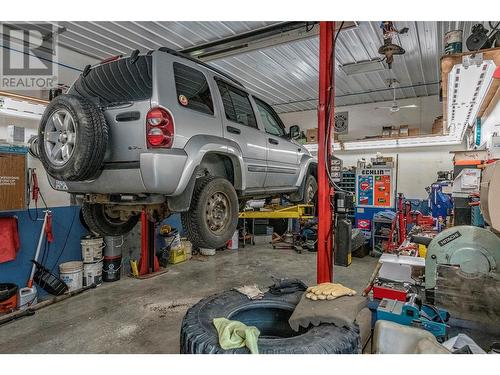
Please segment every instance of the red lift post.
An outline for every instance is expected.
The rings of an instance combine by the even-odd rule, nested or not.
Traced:
[[[333,282],[333,210],[331,204],[334,192],[329,179],[327,171],[330,167],[330,163],[332,151],[331,142],[331,130],[332,126],[327,126],[333,122],[334,104],[334,78],[335,70],[334,63],[335,59],[334,48],[334,40],[335,22],[320,22],[319,71],[319,95],[318,118],[318,224],[317,261],[317,283]]]

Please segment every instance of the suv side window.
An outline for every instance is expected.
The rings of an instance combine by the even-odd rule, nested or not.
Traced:
[[[212,98],[207,80],[203,73],[195,69],[176,62],[173,65],[177,96],[180,105],[187,108],[203,113],[211,115],[214,115],[214,110]]]
[[[265,131],[269,134],[281,137],[285,136],[286,134],[284,126],[278,116],[270,106],[264,102],[254,97],[260,116],[265,127]]]
[[[232,86],[216,78],[217,85],[219,89],[227,119],[231,121],[239,123],[246,126],[257,128],[257,122],[247,93]]]

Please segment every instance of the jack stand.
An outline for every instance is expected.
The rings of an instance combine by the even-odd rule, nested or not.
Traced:
[[[141,214],[141,255],[138,268],[139,272],[139,276],[137,278],[143,279],[152,277],[167,272],[167,269],[160,269],[155,250],[155,222],[148,217],[148,216],[144,209]]]

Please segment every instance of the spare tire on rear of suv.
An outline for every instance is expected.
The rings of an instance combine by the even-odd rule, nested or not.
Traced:
[[[44,113],[39,127],[38,150],[40,159],[48,174],[56,179],[66,181],[82,181],[97,177],[100,172],[108,142],[108,127],[102,111],[94,104],[85,98],[73,95],[60,95],[50,102]]]

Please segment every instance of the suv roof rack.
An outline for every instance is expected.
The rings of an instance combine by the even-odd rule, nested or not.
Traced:
[[[162,52],[168,53],[172,55],[184,58],[198,64],[219,74],[229,79],[240,86],[244,88],[246,87],[240,82],[236,79],[230,75],[222,71],[221,70],[201,61],[185,54],[172,49],[167,47],[160,47],[158,50]]]

